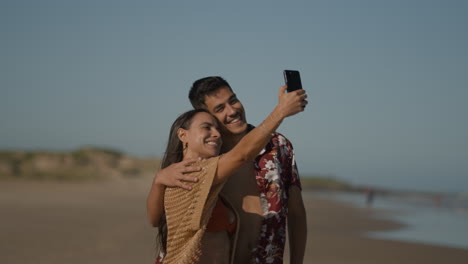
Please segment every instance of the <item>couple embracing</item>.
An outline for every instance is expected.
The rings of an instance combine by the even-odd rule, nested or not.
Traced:
[[[278,95],[278,104],[264,121],[255,127],[247,123],[243,106],[228,83],[222,77],[207,77],[195,81],[189,92],[189,98],[194,108],[178,117],[171,127],[168,143],[160,170],[155,176],[147,200],[147,210],[149,222],[158,229],[158,248],[159,252],[156,263],[283,263],[283,254],[288,231],[290,254],[290,263],[302,263],[304,255],[307,234],[306,215],[302,199],[300,182],[292,145],[283,135],[275,132],[285,118],[302,112],[307,104],[307,95],[302,89],[286,93],[287,86],[281,86]]]

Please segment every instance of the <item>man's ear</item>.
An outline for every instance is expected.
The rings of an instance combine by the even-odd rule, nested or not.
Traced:
[[[187,130],[183,129],[184,128],[180,128],[177,130],[177,134],[180,141],[184,143],[187,141]]]

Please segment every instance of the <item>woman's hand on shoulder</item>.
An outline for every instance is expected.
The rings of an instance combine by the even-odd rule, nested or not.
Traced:
[[[198,166],[193,166],[193,162],[194,163],[200,159],[194,158],[172,164],[169,166],[157,172],[154,178],[153,184],[169,187],[179,187],[187,190],[191,190],[191,187],[185,183],[190,182],[197,182],[198,178],[188,175],[189,173],[201,171],[202,168]]]

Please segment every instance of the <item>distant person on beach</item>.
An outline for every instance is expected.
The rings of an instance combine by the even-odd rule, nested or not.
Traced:
[[[373,189],[372,188],[368,188],[365,193],[366,193],[366,203],[367,207],[372,207],[372,206],[374,199],[375,193]]]
[[[290,228],[291,252],[298,259],[294,263],[302,262],[305,247],[306,231],[305,212],[300,192],[300,185],[290,143],[281,135],[274,132],[284,118],[302,111],[307,103],[304,90],[285,93],[286,86],[281,87],[279,95],[279,104],[264,122],[256,128],[246,124],[243,108],[226,81],[219,77],[208,77],[195,82],[190,93],[191,100],[197,110],[189,111],[178,118],[172,127],[167,150],[162,163],[162,170],[156,174],[147,202],[149,220],[153,226],[159,226],[162,239],[162,253],[158,259],[159,263],[164,255],[164,263],[181,262],[181,258],[197,263],[199,257],[202,263],[209,260],[213,263],[251,263],[250,258],[257,263],[282,263],[288,205],[290,214],[288,220]],[[262,184],[261,189],[256,185],[255,171],[258,184]],[[226,183],[228,176],[234,173],[233,177]],[[224,154],[216,158],[220,150]],[[163,228],[166,219],[168,229]],[[199,157],[207,159],[196,161]],[[197,107],[201,103],[206,107]],[[221,133],[223,146],[221,150]],[[215,118],[208,113],[214,114]]]

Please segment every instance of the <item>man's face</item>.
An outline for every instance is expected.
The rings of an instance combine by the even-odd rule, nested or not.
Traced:
[[[247,128],[247,124],[245,116],[245,112],[243,106],[237,98],[235,94],[227,87],[224,87],[217,90],[213,93],[209,95],[205,96],[205,101],[206,109],[213,115],[217,118],[219,122],[223,133],[230,133],[234,135],[238,135],[244,133]]]

